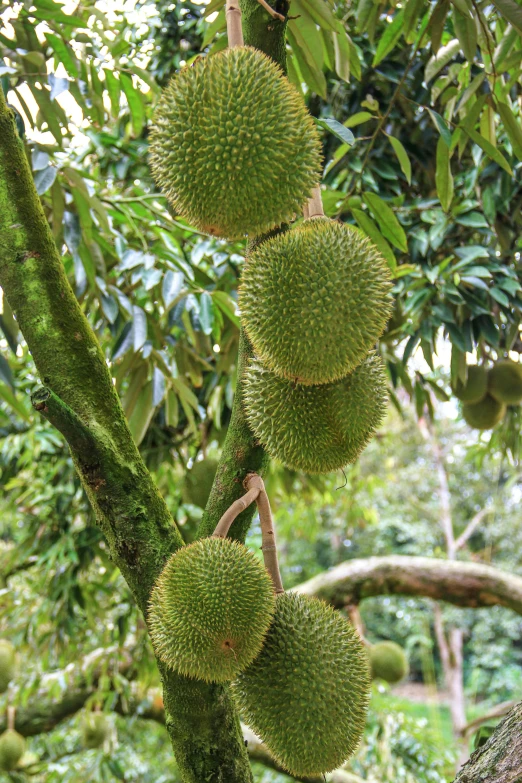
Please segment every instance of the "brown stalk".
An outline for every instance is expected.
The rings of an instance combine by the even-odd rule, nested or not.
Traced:
[[[229,48],[243,46],[244,43],[241,20],[241,11],[239,5],[239,0],[226,0],[226,17],[228,40]]]
[[[277,12],[270,6],[266,0],[258,0],[261,6],[274,18],[279,20],[283,22],[285,21],[285,16]]]
[[[303,212],[305,219],[311,219],[317,217],[324,217],[324,212],[320,186],[318,185],[312,190],[312,196],[304,207]]]
[[[256,501],[260,520],[262,535],[262,549],[265,566],[272,580],[275,594],[285,593],[281,578],[278,561],[275,532],[269,500],[264,485],[262,478],[254,473],[248,475],[243,485],[248,489],[256,488],[260,490]]]
[[[7,726],[8,730],[15,730],[15,716],[16,708],[13,706],[8,706],[7,709]]]
[[[232,503],[228,510],[223,514],[216,527],[212,536],[218,538],[226,538],[230,528],[237,516],[255,501],[259,495],[260,489],[254,486],[253,488],[248,490],[246,494]]]

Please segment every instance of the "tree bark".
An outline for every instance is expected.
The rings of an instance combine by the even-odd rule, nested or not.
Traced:
[[[338,608],[359,603],[366,598],[381,595],[404,595],[442,600],[457,606],[469,608],[478,608],[500,605],[522,614],[522,577],[505,572],[492,566],[460,561],[456,562],[432,558],[393,555],[347,561],[315,577],[295,588],[297,592],[319,596]]]
[[[520,783],[522,779],[522,702],[512,709],[502,723],[499,724],[487,742],[473,753],[469,760],[462,768],[453,783]]]

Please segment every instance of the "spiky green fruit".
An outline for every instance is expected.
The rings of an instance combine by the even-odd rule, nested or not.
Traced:
[[[510,360],[499,360],[490,370],[488,376],[488,391],[491,396],[495,398],[498,402],[510,405],[519,404],[522,400],[522,364],[517,363]]]
[[[10,681],[13,679],[15,670],[15,649],[10,640],[0,639],[0,693],[4,693],[7,689]]]
[[[245,264],[239,299],[242,323],[260,361],[278,375],[305,384],[323,384],[343,378],[362,362],[381,334],[392,311],[390,274],[386,263],[374,245],[356,228],[327,219],[307,220],[299,226],[264,242],[255,250]]]
[[[391,641],[383,641],[371,646],[369,651],[371,671],[374,679],[382,679],[391,684],[397,683],[409,675],[409,665],[408,660],[404,651],[399,645]]]
[[[175,76],[163,92],[154,116],[150,147],[150,160],[154,178],[175,209],[193,225],[209,233],[236,239],[245,234],[256,235],[279,225],[299,212],[320,178],[321,157],[319,135],[301,97],[272,60],[258,50],[246,47],[236,47],[209,57],[201,58]]]
[[[467,369],[467,381],[464,383],[458,378],[453,388],[453,392],[458,399],[466,403],[476,403],[481,401],[485,396],[488,390],[488,372],[483,366],[471,365]]]
[[[381,360],[372,354],[348,376],[334,383],[317,386],[301,385],[279,377],[254,360],[245,372],[244,402],[246,414],[253,431],[270,455],[290,468],[310,473],[326,473],[340,468],[355,461],[382,421],[386,410],[387,398],[386,378]]]
[[[186,472],[183,482],[182,489],[183,502],[205,508],[213,483],[218,463],[215,459],[208,458],[203,460],[195,462],[192,468]]]
[[[17,766],[25,751],[26,745],[25,738],[13,729],[7,729],[0,737],[0,769],[7,771],[14,770]]]
[[[101,747],[107,737],[109,728],[106,716],[101,712],[87,712],[83,715],[81,725],[82,741],[85,748],[92,749]]]
[[[483,430],[491,429],[499,423],[504,416],[506,411],[506,407],[504,403],[500,402],[488,393],[483,399],[476,403],[465,403],[462,408],[462,413],[463,417],[469,426],[476,429]]]
[[[232,539],[205,538],[180,549],[169,559],[152,592],[149,613],[149,629],[156,654],[167,666],[187,676],[211,682],[224,682],[232,679],[253,660],[260,650],[274,612],[275,602],[272,583],[266,570],[260,560],[242,544]]]
[[[244,720],[261,738],[281,765],[293,775],[305,776],[321,774],[337,768],[355,751],[364,729],[370,689],[370,678],[367,654],[354,628],[340,614],[318,599],[292,593],[277,596],[275,616],[264,645],[258,657],[238,678],[233,686],[233,691]]]

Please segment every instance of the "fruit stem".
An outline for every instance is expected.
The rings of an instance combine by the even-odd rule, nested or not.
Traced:
[[[236,517],[256,500],[260,492],[259,487],[254,487],[246,492],[246,494],[232,503],[232,504],[222,516],[215,529],[211,537],[226,538],[230,528]]]
[[[262,549],[265,566],[272,580],[276,595],[285,592],[283,586],[278,562],[276,540],[274,525],[268,496],[265,489],[263,480],[257,474],[253,473],[247,476],[243,485],[248,489],[259,488],[259,493],[256,501],[260,520],[262,536]]]
[[[244,45],[241,18],[242,15],[239,6],[239,0],[226,0],[226,17],[228,40],[229,49],[231,48]]]
[[[8,730],[15,730],[15,716],[16,708],[13,706],[8,706],[7,709],[7,726]]]
[[[312,190],[312,196],[303,209],[303,214],[305,219],[311,219],[317,217],[324,217],[324,212],[320,186],[318,185]]]

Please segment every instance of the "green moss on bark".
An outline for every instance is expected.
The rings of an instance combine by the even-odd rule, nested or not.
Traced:
[[[242,13],[243,32],[245,44],[259,49],[272,58],[286,72],[286,31],[287,21],[276,20],[263,8],[257,0],[240,0],[240,6]],[[286,17],[290,6],[289,0],[269,0],[272,8],[280,14]]]

